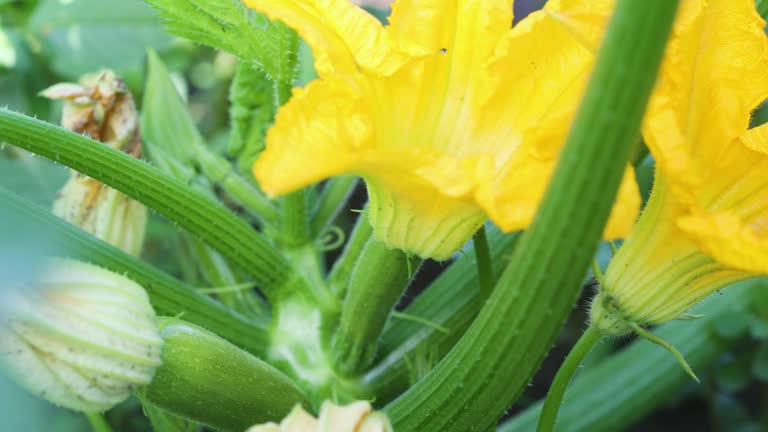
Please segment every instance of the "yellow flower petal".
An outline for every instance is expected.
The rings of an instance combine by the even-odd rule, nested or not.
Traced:
[[[752,150],[763,154],[768,155],[768,122],[758,127],[749,130],[743,134],[740,138],[743,145]]]
[[[684,201],[692,201],[694,191],[699,191],[723,152],[747,129],[751,112],[768,94],[768,42],[763,31],[765,23],[758,15],[753,0],[712,0],[707,2],[692,1],[684,3],[664,62],[655,95],[651,100],[644,130],[648,145],[655,157],[658,165],[667,178],[673,191]]]
[[[443,49],[463,53],[456,57],[460,60],[471,60],[467,54],[472,53],[481,63],[485,60],[495,44],[512,26],[512,2],[508,0],[455,0],[451,1],[439,0],[398,0],[393,5],[389,29],[403,45],[413,48],[413,53],[425,55],[438,53]]]
[[[723,264],[736,269],[764,274],[768,273],[768,175],[768,155],[750,149],[737,140],[721,154],[717,164],[711,168],[717,175],[708,178],[699,195],[706,206],[693,206],[689,214],[679,220],[681,227],[699,246],[704,252]],[[768,144],[768,139],[758,136],[758,131],[754,135],[753,146],[765,148]]]
[[[620,335],[632,331],[628,324],[651,325],[660,324],[677,318],[692,306],[717,290],[735,282],[749,278],[749,274],[741,270],[731,268],[702,253],[697,242],[683,232],[678,223],[688,212],[688,207],[672,194],[661,176],[657,175],[652,195],[635,228],[611,262],[606,272],[603,285],[591,308],[592,325],[607,335]]]
[[[360,66],[357,71],[336,71],[296,92],[290,102],[282,107],[267,138],[267,147],[253,170],[265,191],[276,196],[334,175],[355,173],[367,181],[371,202],[369,217],[377,237],[388,245],[428,258],[445,259],[458,249],[486,219],[485,213],[506,230],[525,228],[530,222],[552,172],[592,64],[593,52],[584,42],[597,37],[610,2],[593,5],[584,0],[557,2],[559,17],[547,12],[535,13],[513,29],[511,2],[462,0],[447,2],[402,0],[396,4],[391,22],[370,52],[389,51],[392,46],[411,56],[398,68],[373,71]],[[612,238],[627,234],[639,207],[639,195],[630,169],[606,233]],[[296,2],[251,2],[276,17],[304,16],[315,6],[296,9]],[[354,26],[355,20],[339,17],[352,23],[323,22],[323,30],[344,39],[352,37],[349,47],[357,43],[356,33],[337,30]],[[322,21],[298,21],[291,25],[316,26]]]
[[[254,174],[264,191],[272,195],[282,195],[314,182],[345,172],[350,172],[354,160],[359,157],[358,153],[368,148],[372,138],[370,115],[361,95],[348,86],[348,82],[332,79],[311,82],[305,89],[297,88],[288,103],[282,107],[274,125],[267,134],[267,149],[254,165]]]
[[[658,324],[676,318],[691,306],[716,290],[738,281],[768,273],[768,126],[748,130],[751,111],[768,96],[768,38],[763,31],[764,24],[751,0],[686,1],[678,16],[659,79],[644,122],[643,134],[659,168],[651,198],[632,234],[609,266],[601,292],[593,306],[592,316],[596,326],[606,333],[626,332],[630,328],[616,323]]]
[[[400,66],[407,59],[405,55],[399,52],[390,36],[373,16],[346,0],[243,0],[246,5],[267,15],[270,19],[282,21],[299,32],[312,48],[315,59],[315,68],[321,77],[329,76],[335,73],[355,73],[358,66],[372,73],[390,74]]]

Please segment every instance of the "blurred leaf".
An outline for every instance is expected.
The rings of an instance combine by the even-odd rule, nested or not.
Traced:
[[[45,207],[49,207],[68,176],[68,170],[64,167],[39,157],[25,155],[13,159],[0,155],[0,185],[28,198],[32,201]]]
[[[191,166],[196,152],[196,146],[202,145],[203,140],[185,104],[181,99],[175,87],[165,66],[156,53],[150,50],[148,54],[148,70],[145,85],[143,104],[141,108],[141,125],[142,135],[146,144],[150,160],[164,168],[169,165],[180,169],[179,163],[185,167]],[[194,173],[191,169],[187,172],[180,172],[169,168],[166,172],[172,172],[181,180],[188,181]]]
[[[758,349],[754,357],[752,367],[752,371],[754,376],[759,379],[763,381],[768,381],[768,344],[763,343]]]
[[[765,318],[759,317],[755,317],[750,328],[750,333],[753,338],[760,340],[768,340],[768,322]]]
[[[728,339],[736,339],[746,334],[750,327],[752,319],[752,315],[743,311],[733,310],[721,316],[715,324],[715,332],[721,337]]]
[[[42,0],[30,20],[28,27],[36,36],[41,38],[51,58],[52,68],[63,77],[74,81],[82,74],[95,71],[105,67],[112,69],[125,78],[139,74],[146,47],[152,47],[161,50],[170,46],[172,39],[164,33],[161,25],[150,7],[138,1],[110,0]]]
[[[160,15],[171,33],[226,51],[252,62],[277,82],[291,84],[293,80],[298,38],[293,30],[278,22],[272,22],[262,15],[248,10],[240,0],[145,0],[160,11]]]
[[[720,388],[729,393],[737,392],[745,388],[750,382],[752,377],[751,362],[752,362],[751,353],[744,353],[736,356],[729,356],[724,363],[717,368],[715,376],[718,384]]]
[[[725,394],[718,394],[714,396],[713,407],[718,424],[715,430],[732,431],[741,431],[741,427],[749,425],[751,421],[748,410],[741,402],[729,395]]]
[[[14,28],[0,28],[0,38],[6,37],[9,44],[6,49],[13,51],[13,55],[5,53],[8,61],[12,55],[13,64],[10,68],[5,68],[0,65],[0,100],[4,106],[43,118],[48,118],[50,105],[47,100],[36,96],[38,92],[51,84],[50,73],[42,63],[45,59],[40,56],[36,56],[31,53],[29,45],[20,31]]]

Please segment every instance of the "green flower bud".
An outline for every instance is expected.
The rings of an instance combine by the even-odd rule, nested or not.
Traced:
[[[138,116],[134,102],[123,81],[110,70],[83,76],[80,84],[64,83],[57,84],[40,93],[45,97],[64,100],[62,126],[75,132],[86,134],[114,148],[139,158],[141,145]],[[147,219],[147,211],[144,206],[121,193],[98,182],[73,171],[69,180],[63,188],[53,206],[54,214],[132,255],[139,255],[143,242]]]
[[[97,412],[106,410],[129,397],[134,389],[150,382],[159,363],[162,341],[155,323],[155,315],[144,288],[125,277],[90,264],[70,260],[52,259],[35,287],[20,287],[6,291],[1,300],[3,321],[0,327],[0,362],[19,385],[57,405],[84,412]]]

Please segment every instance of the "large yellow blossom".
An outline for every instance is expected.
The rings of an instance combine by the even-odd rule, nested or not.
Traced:
[[[625,323],[655,324],[676,318],[701,299],[730,283],[768,272],[768,125],[749,130],[751,111],[768,97],[768,39],[763,30],[765,23],[758,15],[752,0],[690,1],[683,4],[644,126],[644,135],[657,164],[657,175],[652,196],[635,229],[607,270],[604,285],[593,306],[593,323],[606,333],[623,333],[629,330]]]
[[[512,28],[512,1],[508,0],[401,0],[395,3],[389,25],[385,26],[347,0],[244,0],[247,5],[295,28],[312,47],[319,79],[294,92],[291,100],[281,109],[267,137],[267,148],[254,167],[255,174],[265,192],[278,196],[331,176],[348,173],[364,177],[370,197],[369,215],[376,237],[385,243],[428,258],[447,259],[489,217],[505,231],[524,228],[530,222],[547,183],[593,62],[593,41],[602,29],[583,22],[586,33],[576,38],[572,26],[598,9],[607,15],[609,2],[580,0],[551,1],[544,10],[534,13]],[[640,204],[632,173],[629,167],[605,234],[611,239],[628,233]]]

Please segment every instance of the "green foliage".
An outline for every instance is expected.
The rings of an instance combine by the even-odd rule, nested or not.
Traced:
[[[265,147],[266,128],[270,125],[275,114],[274,98],[272,89],[273,85],[265,74],[248,62],[240,61],[229,91],[231,129],[228,150],[229,156],[237,158],[237,166],[241,174],[251,177],[253,164],[259,154]]]
[[[279,83],[292,83],[294,76],[294,69],[298,39],[294,31],[281,24],[272,22],[262,15],[250,12],[240,0],[145,0],[160,11],[160,15],[170,32],[197,42],[230,52],[245,60],[250,61]]]
[[[50,56],[52,69],[61,76],[74,81],[81,75],[107,66],[124,75],[139,73],[139,68],[146,46],[152,46],[162,50],[170,47],[171,39],[159,26],[152,10],[142,3],[134,1],[75,0],[67,2],[56,0],[42,0],[27,24],[28,31],[40,38]]]

